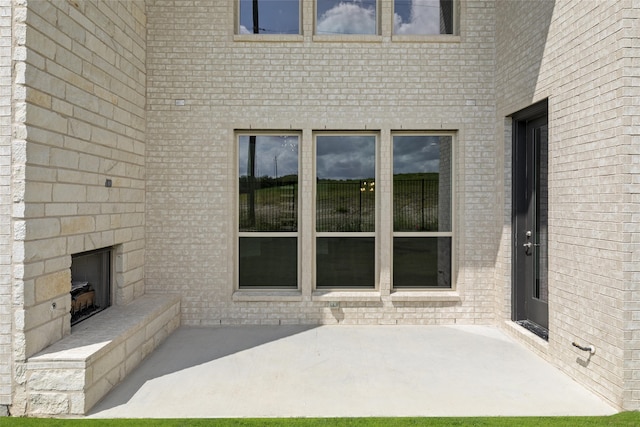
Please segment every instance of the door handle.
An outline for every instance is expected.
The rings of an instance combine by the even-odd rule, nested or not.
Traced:
[[[528,249],[532,248],[534,246],[533,243],[529,242],[525,243],[524,242],[523,247],[524,247]]]

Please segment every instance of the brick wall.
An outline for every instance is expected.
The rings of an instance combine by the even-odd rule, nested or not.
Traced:
[[[32,1],[24,5],[16,5],[14,52],[15,65],[13,166],[14,170],[13,209],[14,245],[13,250],[14,276],[14,360],[19,363],[70,332],[70,267],[72,254],[104,247],[115,246],[115,302],[122,305],[143,293],[144,234],[145,47],[146,43],[146,19],[143,1],[60,1]],[[14,393],[14,414],[23,411],[22,389],[18,386]],[[24,384],[23,370],[16,369],[15,382]],[[104,186],[107,179],[112,179],[113,187]]]
[[[622,407],[627,410],[638,410],[640,406],[640,381],[638,377],[640,370],[640,296],[637,285],[640,281],[640,218],[638,214],[640,207],[639,167],[640,161],[640,108],[638,102],[640,94],[640,46],[637,35],[637,29],[640,24],[640,5],[637,1],[623,3],[621,10],[623,18],[620,23],[621,31],[616,45],[621,56],[620,62],[622,67],[621,78],[624,86],[615,94],[623,93],[617,112],[623,111],[617,122],[612,116],[608,119],[622,125],[621,131],[616,131],[622,142],[616,149],[621,161],[614,168],[619,175],[626,174],[626,178],[620,178],[618,188],[622,193],[626,193],[624,199],[625,222],[621,225],[622,232],[626,233],[620,246],[625,255],[622,264],[624,288],[624,299],[622,309],[623,320],[621,324],[624,330],[624,345],[622,353],[618,350],[616,354],[623,356],[623,381],[624,386]]]
[[[549,220],[550,336],[548,346],[537,346],[538,350],[566,372],[618,406],[627,409],[638,409],[638,387],[632,372],[638,368],[635,312],[637,295],[633,292],[635,236],[638,231],[633,170],[636,154],[633,148],[634,131],[632,115],[638,111],[631,101],[638,70],[632,57],[638,55],[638,44],[632,40],[633,28],[637,28],[638,10],[633,1],[601,1],[523,2],[501,1],[497,3],[497,107],[499,124],[506,116],[541,99],[549,97],[550,216]],[[510,221],[505,215],[501,261],[497,273],[505,285],[500,287],[498,306],[504,320],[510,317],[509,285],[510,253]],[[498,139],[504,141],[505,213],[510,213],[510,134],[507,123],[498,130]],[[590,358],[570,345],[573,341],[596,345],[597,353]]]
[[[11,117],[11,9],[11,0],[1,0],[0,5],[0,405],[7,405],[11,403],[11,324],[11,251]]]
[[[493,265],[497,248],[494,217],[495,197],[493,191],[495,173],[493,69],[494,11],[492,3],[471,1],[462,3],[460,35],[445,43],[440,39],[391,41],[391,2],[381,2],[381,37],[313,37],[313,2],[302,2],[303,23],[301,36],[251,40],[252,36],[234,36],[234,2],[147,1],[148,39],[147,244],[145,274],[147,290],[181,293],[183,322],[194,325],[229,323],[491,323],[493,319]],[[372,301],[356,297],[341,302],[340,309],[332,311],[312,290],[314,238],[310,229],[301,226],[301,293],[294,301],[276,297],[267,300],[233,297],[237,224],[234,216],[236,170],[234,129],[301,130],[301,172],[312,170],[314,162],[312,132],[326,129],[373,130],[380,134],[380,175],[376,184],[377,197],[390,202],[390,132],[397,129],[457,131],[455,151],[456,289],[461,301],[414,298],[404,302],[389,295],[390,217],[382,217],[378,224],[380,278],[379,295]],[[308,176],[301,181],[302,222],[311,215],[313,180]],[[176,105],[176,100],[184,100],[184,106]]]

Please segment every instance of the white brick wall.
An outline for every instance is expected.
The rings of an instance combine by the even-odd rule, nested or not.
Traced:
[[[11,96],[11,0],[1,0],[0,5],[0,405],[9,405],[11,401],[11,366],[11,333],[12,329],[11,314],[11,239]]]
[[[625,178],[619,180],[618,188],[625,193],[625,222],[620,226],[625,234],[620,248],[625,254],[622,266],[624,285],[624,292],[610,292],[609,296],[624,296],[623,305],[615,307],[624,312],[621,324],[624,329],[624,346],[622,352],[616,352],[623,357],[623,409],[634,410],[640,409],[640,334],[640,294],[637,290],[640,279],[640,219],[639,215],[640,209],[640,170],[638,166],[640,162],[640,105],[638,101],[640,93],[640,44],[637,36],[640,23],[640,2],[631,0],[623,5],[623,18],[621,24],[621,33],[618,39],[618,50],[624,52],[621,60],[623,85],[622,90],[622,116],[609,119],[622,126],[621,137],[622,143],[615,149],[622,159],[613,169],[619,174],[626,174]]]
[[[632,100],[637,86],[639,48],[637,41],[638,4],[631,1],[594,1],[526,2],[500,1],[497,5],[497,107],[499,124],[507,115],[549,96],[550,217],[549,222],[550,333],[549,346],[540,350],[547,358],[590,388],[624,409],[638,409],[640,386],[633,372],[638,370],[638,344],[633,331],[638,329],[637,296],[632,292],[636,271],[637,199],[634,194],[637,135],[633,116],[640,112]],[[510,319],[510,216],[510,133],[507,125],[498,128],[498,141],[504,141],[504,216],[501,252],[498,258],[498,307],[503,319]],[[570,345],[574,341],[596,345],[598,352],[590,359]]]
[[[382,36],[372,41],[331,41],[330,37],[313,38],[313,2],[303,2],[303,36],[283,41],[247,41],[247,36],[233,38],[234,18],[233,2],[147,1],[148,41],[147,245],[145,271],[147,290],[182,293],[183,321],[188,324],[253,323],[492,323],[493,318],[495,232],[493,187],[495,174],[493,69],[494,11],[492,2],[465,1],[462,8],[460,37],[451,42],[390,41],[391,2],[381,2]],[[456,130],[456,236],[457,288],[461,301],[433,302],[416,299],[405,302],[389,298],[389,224],[379,222],[379,238],[386,250],[381,253],[381,295],[376,302],[361,300],[342,302],[340,310],[332,312],[326,302],[315,297],[311,288],[313,235],[301,227],[301,294],[297,301],[248,301],[232,297],[234,282],[234,256],[237,224],[234,217],[235,191],[234,129],[291,129],[301,131],[301,170],[308,171],[313,167],[312,131],[325,129],[379,130],[382,179],[375,188],[380,198],[390,200],[390,183],[383,180],[390,167],[390,131],[395,130]],[[310,208],[312,180],[302,181],[302,210]],[[177,99],[185,99],[185,106],[176,106]]]

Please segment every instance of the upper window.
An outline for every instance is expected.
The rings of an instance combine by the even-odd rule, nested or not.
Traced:
[[[377,0],[317,0],[316,20],[316,34],[325,34],[329,35],[338,34],[353,34],[376,35],[378,26],[377,23]]]
[[[454,33],[454,0],[394,0],[394,26],[393,33],[400,35],[427,35],[450,34]]]
[[[300,34],[300,0],[239,0],[239,23],[238,34]]]

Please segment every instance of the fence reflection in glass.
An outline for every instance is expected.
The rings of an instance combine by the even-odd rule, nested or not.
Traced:
[[[239,261],[238,280],[240,288],[297,288],[297,239],[298,217],[298,135],[238,135],[238,218],[239,234],[238,249]]]
[[[266,232],[297,231],[298,175],[298,137],[294,135],[240,135],[239,140],[239,231],[261,231]]]
[[[393,228],[394,232],[393,253],[393,283],[395,288],[416,287],[451,287],[452,225],[451,201],[452,197],[452,135],[406,135],[402,134],[393,136]]]

